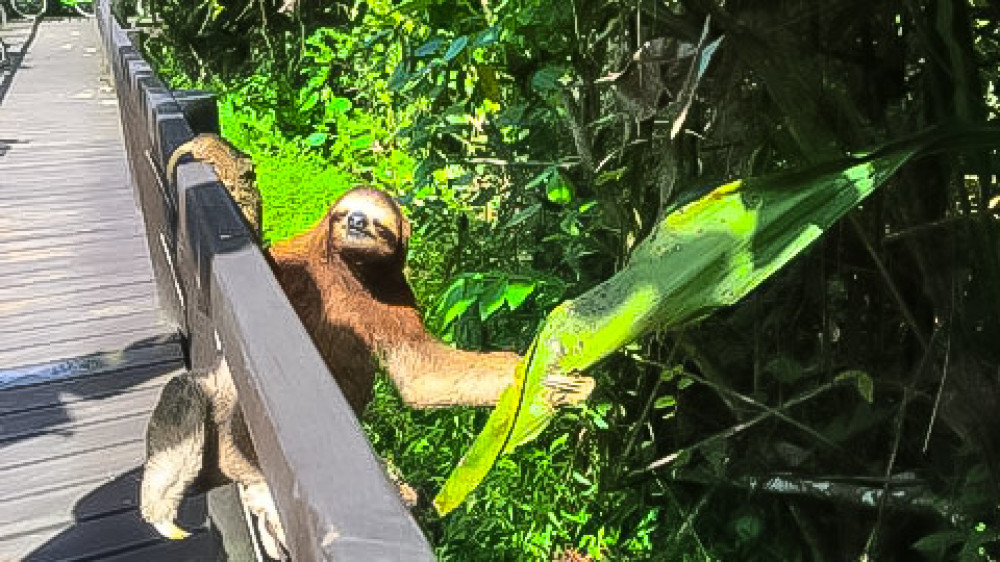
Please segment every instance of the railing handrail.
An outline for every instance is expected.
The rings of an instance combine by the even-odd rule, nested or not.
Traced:
[[[175,184],[164,179],[164,165],[173,150],[194,135],[171,91],[164,87],[112,15],[108,0],[98,1],[97,19],[107,60],[115,81],[132,178],[141,205],[161,304],[187,340],[192,366],[206,366],[217,360],[219,343],[231,368],[239,397],[263,470],[276,501],[295,561],[433,560],[432,550],[387,477],[352,411],[274,277],[267,262],[239,216],[239,212],[209,166],[195,162],[178,165]]]

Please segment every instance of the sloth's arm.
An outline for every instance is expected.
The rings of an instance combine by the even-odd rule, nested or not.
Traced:
[[[514,369],[521,357],[514,352],[477,352],[457,350],[437,341],[429,339],[401,343],[384,350],[385,365],[389,375],[398,389],[402,398],[409,406],[417,408],[429,408],[459,405],[488,406],[496,404],[503,390],[514,381]]]

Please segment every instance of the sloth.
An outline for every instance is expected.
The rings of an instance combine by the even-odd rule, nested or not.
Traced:
[[[174,523],[183,494],[190,488],[204,490],[231,481],[238,482],[241,497],[249,510],[257,516],[262,544],[272,558],[280,558],[279,544],[284,544],[284,534],[273,502],[251,444],[248,430],[236,401],[236,391],[227,363],[221,359],[214,368],[199,370],[177,376],[165,385],[147,427],[147,459],[140,491],[140,513],[162,536],[180,540],[189,534]],[[170,155],[165,171],[171,183],[176,183],[176,168],[185,156],[210,164],[239,209],[256,240],[260,240],[262,232],[262,204],[252,160],[219,135],[205,133],[185,142]]]
[[[519,354],[504,351],[482,352],[457,350],[435,339],[423,327],[413,292],[404,275],[410,226],[396,202],[381,191],[361,188],[345,193],[310,231],[270,247],[269,258],[274,274],[356,415],[360,415],[371,399],[375,375],[380,365],[392,380],[404,402],[410,407],[425,408],[459,405],[484,406],[495,405],[504,389],[512,383]],[[185,536],[174,522],[183,491],[205,474],[215,471],[236,482],[257,501],[247,504],[270,536],[264,539],[265,550],[275,558],[285,539],[240,413],[229,369],[224,360],[213,372],[183,374],[165,388],[147,431],[148,456],[141,494],[142,515],[165,536]],[[576,404],[586,399],[593,387],[593,378],[574,376],[551,376],[545,384],[556,391],[555,405]]]
[[[262,233],[262,200],[256,184],[256,175],[254,165],[250,157],[236,148],[224,138],[212,133],[203,133],[184,143],[173,152],[168,160],[166,172],[171,183],[176,183],[176,169],[183,157],[189,156],[196,160],[210,164],[236,204],[253,232],[259,241]]]

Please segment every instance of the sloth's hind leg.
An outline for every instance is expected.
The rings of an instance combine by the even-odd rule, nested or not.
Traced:
[[[147,428],[147,457],[140,492],[140,508],[142,516],[163,536],[174,539],[184,538],[189,534],[175,524],[179,507],[186,489],[198,476],[202,469],[205,448],[206,424],[210,414],[208,399],[195,377],[188,373],[176,377],[165,385]]]

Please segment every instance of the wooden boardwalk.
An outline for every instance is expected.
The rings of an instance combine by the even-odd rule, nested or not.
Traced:
[[[215,540],[207,531],[187,541],[165,544],[137,517],[137,470],[144,458],[144,426],[161,386],[184,365],[175,328],[164,321],[158,306],[144,227],[129,178],[114,91],[101,71],[102,56],[94,23],[84,19],[17,21],[0,32],[14,55],[14,69],[0,70],[0,562],[19,560],[215,560]],[[201,524],[205,515],[194,506],[189,524]]]

